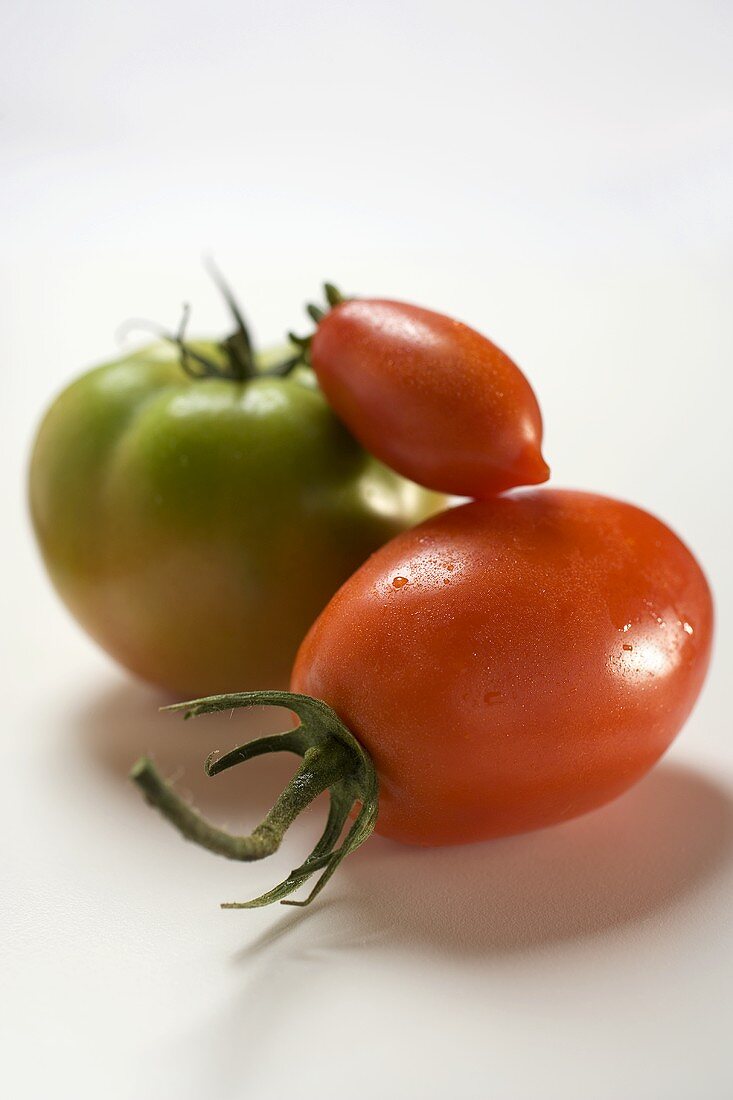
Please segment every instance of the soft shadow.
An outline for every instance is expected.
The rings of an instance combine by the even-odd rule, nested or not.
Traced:
[[[277,1040],[282,1000],[289,999],[291,1019],[313,1003],[302,990],[324,968],[350,964],[354,953],[416,955],[428,967],[440,959],[488,972],[495,961],[592,939],[668,911],[684,901],[690,906],[707,885],[730,866],[733,849],[733,800],[714,780],[686,767],[664,763],[637,787],[611,805],[573,822],[533,834],[461,848],[415,850],[374,837],[348,860],[324,893],[311,907],[274,915],[270,929],[234,955],[233,963],[243,969],[244,987],[216,1018],[197,1025],[196,1041],[204,1028],[208,1058],[195,1094],[214,1088],[218,1096],[235,1098],[251,1087],[254,1062],[241,1057],[242,1035],[249,1050],[272,1046]],[[249,913],[228,914],[243,921],[243,937]]]
[[[733,799],[714,780],[682,765],[663,764],[631,791],[607,807],[569,823],[532,834],[464,847],[416,850],[374,837],[344,864],[326,897],[309,908],[282,915],[267,933],[237,954],[240,961],[253,959],[279,941],[290,939],[291,953],[299,957],[374,944],[407,952],[438,951],[451,955],[507,953],[597,935],[622,925],[641,921],[688,898],[731,863],[733,852]]]
[[[733,799],[713,778],[680,764],[663,763],[636,787],[610,805],[577,820],[536,833],[464,847],[419,850],[374,837],[346,861],[320,898],[305,910],[272,909],[272,923],[266,934],[239,951],[238,960],[249,960],[284,941],[292,958],[373,944],[405,951],[438,951],[449,954],[506,953],[597,934],[647,918],[691,896],[733,859]],[[144,752],[153,756],[164,774],[175,778],[179,790],[212,817],[225,815],[230,826],[251,825],[272,805],[273,792],[281,790],[298,763],[290,753],[267,756],[209,779],[202,766],[210,750],[229,748],[258,736],[286,729],[292,720],[283,709],[267,708],[205,716],[189,722],[158,708],[171,700],[130,680],[109,688],[83,706],[74,723],[83,752],[110,781],[122,784],[134,760]],[[231,915],[246,922],[246,912]]]
[[[282,789],[298,765],[297,757],[289,753],[270,754],[211,778],[204,772],[204,760],[215,749],[226,750],[260,736],[283,731],[294,724],[294,718],[283,708],[260,708],[208,715],[186,722],[180,714],[159,711],[161,707],[176,700],[134,681],[124,681],[85,701],[73,722],[81,751],[111,781],[122,785],[136,759],[144,753],[152,757],[164,775],[174,780],[178,791],[211,816],[226,814],[229,824],[247,823],[252,826],[272,806],[273,794]]]

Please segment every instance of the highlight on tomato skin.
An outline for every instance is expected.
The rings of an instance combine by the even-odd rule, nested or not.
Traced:
[[[343,299],[320,319],[309,348],[310,361],[329,403],[362,445],[384,463],[421,485],[451,494],[481,499],[517,486],[538,484],[548,479],[550,471],[542,455],[542,417],[534,391],[516,364],[488,338],[450,317],[413,305],[385,300]]]
[[[593,809],[621,794],[653,766],[682,726],[701,689],[709,660],[713,623],[712,597],[702,570],[684,543],[658,519],[631,505],[589,493],[530,489],[452,509],[398,536],[374,554],[341,588],[305,637],[296,660],[290,689],[326,701],[369,753],[379,776],[380,800],[376,831],[405,843],[432,846],[476,841],[547,826]]]

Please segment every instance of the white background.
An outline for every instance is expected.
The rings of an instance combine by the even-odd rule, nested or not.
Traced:
[[[733,86],[730,57],[733,10],[724,0],[637,2],[231,2],[3,2],[1,20],[2,302],[3,689],[1,997],[3,1094],[13,1098],[205,1098],[336,1097],[722,1100],[733,1095],[730,1057],[733,882],[731,475]],[[416,852],[376,838],[349,861],[317,906],[298,911],[221,912],[216,903],[252,895],[297,859],[319,827],[319,811],[293,833],[275,864],[240,867],[186,845],[142,804],[123,776],[140,748],[151,748],[206,809],[234,827],[252,823],[285,773],[279,760],[206,781],[199,760],[267,725],[206,719],[187,727],[157,713],[158,695],[126,678],[78,631],[50,590],[34,550],[25,513],[25,467],[33,426],[54,392],[89,363],[112,355],[117,323],[140,313],[174,325],[184,298],[194,303],[193,328],[219,330],[226,316],[199,262],[211,250],[236,286],[265,342],[302,321],[301,306],[325,276],[350,291],[403,297],[460,316],[503,344],[529,374],[543,403],[554,483],[600,489],[650,507],[683,534],[710,574],[720,614],[714,667],[699,707],[665,761],[634,791],[605,810],[544,833],[461,849]]]

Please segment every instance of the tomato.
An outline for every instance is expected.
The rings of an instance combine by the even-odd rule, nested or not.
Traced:
[[[271,687],[286,684],[297,647],[309,626],[337,588],[374,549],[439,506],[441,499],[403,480],[365,454],[332,413],[309,371],[299,368],[287,377],[261,375],[238,380],[226,374],[222,346],[197,344],[188,351],[204,378],[186,374],[174,349],[160,343],[86,373],[70,385],[51,406],[38,432],[30,465],[30,500],[33,523],[46,566],[61,597],[79,622],[117,661],[142,678],[180,695],[232,689],[241,685]],[[260,372],[283,356],[275,353],[260,358]]]
[[[486,498],[514,486],[536,484],[546,480],[550,473],[541,453],[542,419],[532,387],[512,360],[488,339],[459,321],[416,306],[385,300],[340,300],[330,294],[335,306],[323,316],[315,309],[312,315],[320,321],[308,344],[309,360],[332,407],[367,450],[396,471],[424,486],[459,496]]]
[[[706,581],[693,556],[665,525],[641,509],[593,494],[535,489],[462,506],[397,537],[373,556],[337,593],[303,642],[293,672],[292,689],[327,701],[372,757],[380,779],[379,832],[408,843],[433,845],[468,842],[537,828],[570,818],[613,799],[647,772],[672,741],[695,701],[707,669],[712,631],[712,601]]]
[[[595,808],[622,793],[652,767],[682,726],[701,688],[709,660],[713,621],[712,599],[705,577],[690,551],[662,522],[636,507],[593,494],[558,490],[524,490],[449,510],[400,535],[376,552],[340,589],[311,628],[297,655],[290,692],[252,692],[181,705],[191,714],[266,703],[287,707],[299,715],[302,725],[278,738],[267,737],[209,760],[211,775],[260,753],[283,748],[304,756],[303,766],[263,823],[250,837],[234,838],[199,818],[158,775],[150,761],[141,760],[132,774],[148,798],[189,838],[234,859],[259,859],[273,851],[293,817],[322,790],[329,788],[333,807],[323,837],[310,857],[279,886],[241,908],[281,900],[317,870],[324,869],[312,898],[340,863],[373,830],[408,844],[437,845],[471,842],[551,825]],[[360,809],[344,842],[337,843],[348,814],[359,803]]]

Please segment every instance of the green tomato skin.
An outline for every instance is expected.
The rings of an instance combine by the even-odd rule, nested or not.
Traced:
[[[308,628],[341,584],[380,545],[441,507],[445,499],[398,477],[364,452],[332,413],[309,371],[298,368],[289,378],[260,377],[244,382],[190,379],[165,344],[153,346],[84,374],[59,395],[40,425],[30,463],[30,509],[42,556],[57,591],[77,620],[106,651],[134,674],[179,696],[287,686],[294,655]],[[260,369],[281,356],[274,352],[260,358]]]

